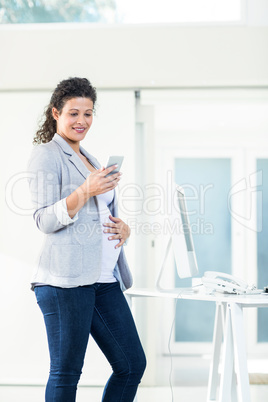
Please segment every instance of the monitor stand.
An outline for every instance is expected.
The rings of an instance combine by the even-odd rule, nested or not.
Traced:
[[[156,283],[156,287],[159,292],[163,292],[170,293],[178,292],[178,296],[182,293],[189,293],[189,294],[197,292],[200,286],[202,286],[203,285],[199,285],[194,287],[186,287],[174,288],[166,289],[168,288],[163,288],[160,283],[163,276],[163,274],[165,270],[166,261],[169,254],[172,243],[172,237],[170,236],[166,249],[164,257]]]

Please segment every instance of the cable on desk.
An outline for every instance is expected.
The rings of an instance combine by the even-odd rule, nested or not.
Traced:
[[[175,307],[175,311],[173,320],[170,332],[168,343],[168,349],[170,360],[170,365],[169,380],[169,384],[171,392],[171,401],[173,402],[174,400],[173,390],[172,383],[172,379],[173,363],[171,349],[171,339],[175,322],[176,318],[176,310],[177,302],[179,298],[180,295],[179,294],[176,298]]]
[[[175,308],[174,317],[172,323],[170,332],[169,336],[168,345],[168,349],[170,360],[170,367],[169,380],[169,384],[171,391],[171,402],[174,402],[173,388],[172,383],[172,379],[173,363],[171,349],[171,340],[174,327],[176,319],[176,313],[177,303],[180,297],[181,298],[183,294],[184,293],[188,293],[189,291],[189,289],[181,289],[181,290],[177,295],[175,304]],[[197,286],[193,286],[192,288],[200,287],[200,285],[195,285]]]

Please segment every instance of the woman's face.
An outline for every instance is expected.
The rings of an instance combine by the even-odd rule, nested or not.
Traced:
[[[82,97],[74,98],[67,100],[60,114],[56,108],[52,108],[52,113],[54,118],[57,122],[57,133],[67,140],[68,142],[75,143],[80,141],[84,139],[88,130],[91,126],[93,119],[93,103],[91,99]]]

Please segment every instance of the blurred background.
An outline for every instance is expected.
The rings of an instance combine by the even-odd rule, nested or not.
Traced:
[[[0,97],[1,193],[0,260],[1,272],[0,295],[0,385],[45,385],[49,362],[43,319],[30,288],[31,274],[44,238],[35,226],[27,181],[27,164],[32,148],[32,140],[52,91],[60,80],[73,76],[87,77],[98,90],[98,99],[93,126],[82,145],[104,165],[110,155],[124,155],[123,176],[119,188],[121,217],[131,226],[132,236],[126,250],[136,287],[154,288],[169,236],[166,220],[170,183],[174,181],[185,187],[200,275],[207,269],[231,273],[263,288],[268,282],[268,0],[136,0],[0,0]],[[179,302],[176,311],[174,301],[135,300],[134,313],[148,359],[148,365],[142,386],[169,386],[171,354],[173,365],[171,377],[173,385],[203,386],[207,384],[212,345],[214,306],[205,303]],[[248,362],[252,383],[257,372],[265,383],[268,377],[268,338],[266,309],[251,310],[246,312],[245,327],[247,335]],[[111,368],[91,341],[80,384],[95,386],[104,384]],[[189,282],[178,278],[171,255],[166,267],[163,283],[166,287],[189,286]],[[171,334],[172,322],[176,315],[175,326]]]

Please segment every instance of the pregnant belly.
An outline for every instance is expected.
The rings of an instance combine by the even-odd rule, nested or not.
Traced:
[[[109,237],[113,237],[113,233],[104,233],[103,231],[102,238],[102,253],[103,257],[102,262],[103,260],[103,266],[112,269],[114,268],[118,259],[120,252],[120,246],[119,248],[115,248],[115,246],[119,243],[119,239],[109,240]],[[107,216],[103,218],[103,223],[111,222],[111,220]],[[103,227],[104,231],[105,227]]]

